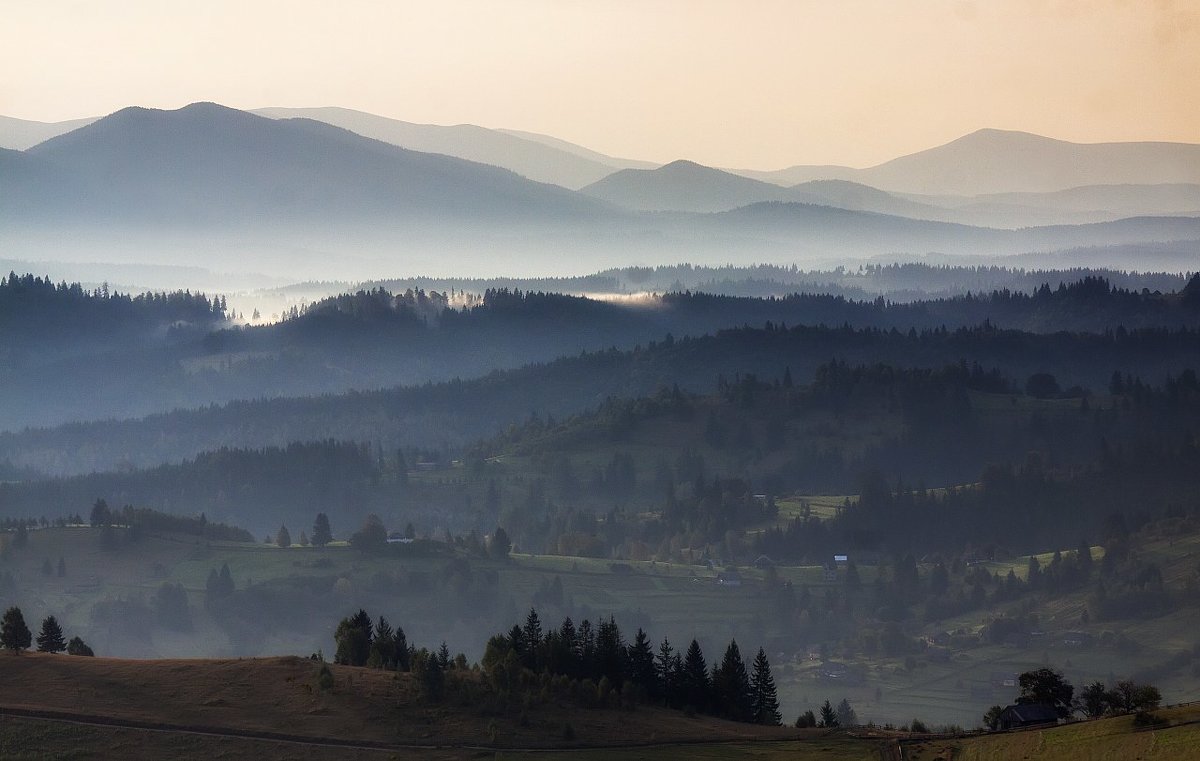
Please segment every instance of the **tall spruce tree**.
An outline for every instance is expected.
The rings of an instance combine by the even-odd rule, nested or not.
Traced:
[[[614,688],[619,688],[623,685],[626,674],[624,661],[625,649],[619,628],[612,616],[607,621],[601,620],[597,628],[596,640],[595,661],[601,678],[607,677]]]
[[[26,624],[21,610],[14,606],[8,609],[0,620],[0,647],[19,653],[22,649],[28,649],[32,643],[32,634]]]
[[[67,645],[61,627],[54,616],[48,616],[43,620],[40,631],[37,637],[37,648],[38,652],[58,653],[66,650]]]
[[[314,523],[312,536],[311,540],[313,545],[322,548],[328,544],[333,540],[330,523],[326,514],[322,512],[317,514]]]
[[[639,628],[632,643],[627,647],[627,659],[629,667],[629,678],[649,695],[657,697],[660,693],[653,652],[649,639],[645,632]]]
[[[746,667],[735,639],[730,641],[720,664],[714,671],[712,692],[716,703],[715,707],[718,713],[737,721],[750,721],[752,717],[752,698],[750,682]]]
[[[820,708],[820,718],[818,726],[825,728],[837,728],[839,724],[835,710],[829,700],[826,700]]]
[[[782,718],[779,708],[776,689],[770,665],[761,646],[755,658],[751,681],[751,700],[752,717],[753,723],[775,726],[780,726]]]
[[[536,672],[540,666],[539,659],[542,641],[542,628],[540,619],[535,609],[531,608],[527,616],[522,633],[522,638],[524,649],[522,653],[522,659],[525,666]]]
[[[380,616],[375,626],[370,652],[367,665],[374,668],[392,670],[396,669],[395,634],[393,629],[384,616]]]
[[[657,680],[660,686],[661,696],[666,704],[672,706],[677,706],[679,702],[678,686],[679,682],[678,654],[674,650],[668,639],[664,638],[659,647],[656,663]]]
[[[700,647],[697,641],[693,639],[685,655],[680,676],[680,694],[684,704],[696,710],[707,710],[710,703],[710,694],[711,688],[707,665]]]

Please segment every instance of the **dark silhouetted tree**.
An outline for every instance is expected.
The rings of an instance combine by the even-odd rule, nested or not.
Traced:
[[[644,690],[646,694],[658,697],[660,693],[653,651],[650,641],[643,629],[639,628],[632,643],[627,647],[628,675],[630,680]]]
[[[312,545],[322,548],[333,541],[329,519],[324,512],[317,514],[313,527],[312,540]]]
[[[714,671],[712,689],[717,711],[737,721],[750,721],[753,715],[751,687],[748,673],[735,640],[731,640],[720,663]]]
[[[365,519],[362,527],[350,537],[350,543],[353,548],[366,552],[379,552],[387,548],[387,532],[379,516],[370,513]]]
[[[837,715],[835,709],[827,699],[820,708],[820,719],[817,726],[825,728],[835,728],[839,726]]]
[[[373,626],[370,617],[365,610],[360,609],[356,614],[341,621],[335,631],[335,663],[346,665],[359,666],[366,665],[371,653]]]
[[[40,631],[37,637],[37,648],[38,652],[58,653],[66,650],[67,645],[61,627],[54,616],[48,616],[43,620]]]
[[[32,634],[28,628],[20,609],[16,606],[8,608],[0,622],[0,647],[16,652],[29,648],[32,643]]]
[[[755,658],[750,685],[752,699],[751,701],[752,719],[754,723],[775,726],[780,725],[782,720],[777,697],[777,692],[770,665],[764,650],[760,648]]]
[[[685,705],[700,711],[707,710],[710,700],[710,685],[708,669],[701,649],[697,641],[693,639],[684,657],[680,677],[680,693]]]
[[[74,636],[67,645],[66,651],[69,655],[91,657],[95,655],[92,648],[85,643],[79,636]]]
[[[857,726],[859,722],[857,715],[855,711],[847,699],[844,698],[836,707],[836,713],[838,725],[842,727],[850,727]]]
[[[1065,718],[1070,714],[1074,689],[1059,671],[1045,667],[1019,674],[1018,682],[1021,692],[1016,702],[1023,704],[1044,704],[1053,707],[1060,718]]]
[[[111,525],[112,521],[112,515],[106,501],[102,498],[96,500],[92,508],[90,516],[90,522],[93,527],[103,527]]]

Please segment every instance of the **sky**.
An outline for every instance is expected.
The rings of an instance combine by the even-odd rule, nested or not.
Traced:
[[[772,169],[803,163],[865,166],[943,143],[980,128],[1018,129],[1079,142],[1142,140],[1200,141],[1200,0],[595,0],[338,0],[117,0],[0,0],[0,114],[46,122],[104,114],[131,105],[173,109],[200,100],[238,107],[339,105],[413,122],[444,124],[468,123],[546,133],[613,155],[663,162],[683,158],[724,167]]]

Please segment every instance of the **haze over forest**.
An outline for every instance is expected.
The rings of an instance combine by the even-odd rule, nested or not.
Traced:
[[[522,0],[507,11],[462,2],[463,21],[435,9],[386,10],[355,3],[325,19],[301,2],[289,22],[263,26],[258,4],[238,11],[275,59],[256,58],[236,24],[202,82],[179,56],[210,48],[214,16],[138,5],[110,13],[13,10],[27,30],[59,29],[46,51],[0,30],[0,66],[45,51],[42,69],[0,80],[0,289],[0,669],[46,686],[30,698],[0,678],[0,752],[78,745],[101,759],[125,742],[165,757],[263,757],[492,752],[674,753],[685,742],[721,758],[755,752],[814,758],[1030,756],[1069,746],[1097,758],[1100,735],[1123,754],[1153,730],[1164,748],[1192,748],[1200,657],[1192,637],[1200,607],[1200,379],[1200,143],[1187,98],[1200,18],[1185,4],[1028,5],[1026,14],[967,1],[900,14],[883,2],[855,26],[844,8],[762,2],[739,13],[727,3],[600,8]],[[64,92],[61,46],[115,24],[127,42]],[[364,32],[358,48],[333,33],[353,21],[392,24],[392,44]],[[813,68],[830,35],[847,45],[845,66]],[[692,66],[690,75],[642,44],[650,34]],[[1059,740],[1026,749],[1027,733],[992,733],[1032,724]],[[1012,42],[1028,53],[1008,71],[992,60]],[[145,73],[153,61],[178,84],[164,89]],[[160,32],[163,49],[151,55],[136,30]],[[1137,54],[1099,44],[1121,29]],[[721,69],[696,42],[727,44]],[[905,80],[947,68],[940,88]],[[888,55],[906,29],[908,57]],[[301,60],[297,41],[325,41]],[[75,688],[96,704],[71,708]]]

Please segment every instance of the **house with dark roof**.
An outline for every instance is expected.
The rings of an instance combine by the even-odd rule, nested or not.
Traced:
[[[1046,704],[1031,704],[1011,704],[1003,710],[998,718],[997,725],[999,729],[1004,730],[1035,726],[1056,724],[1059,717],[1054,707]]]

